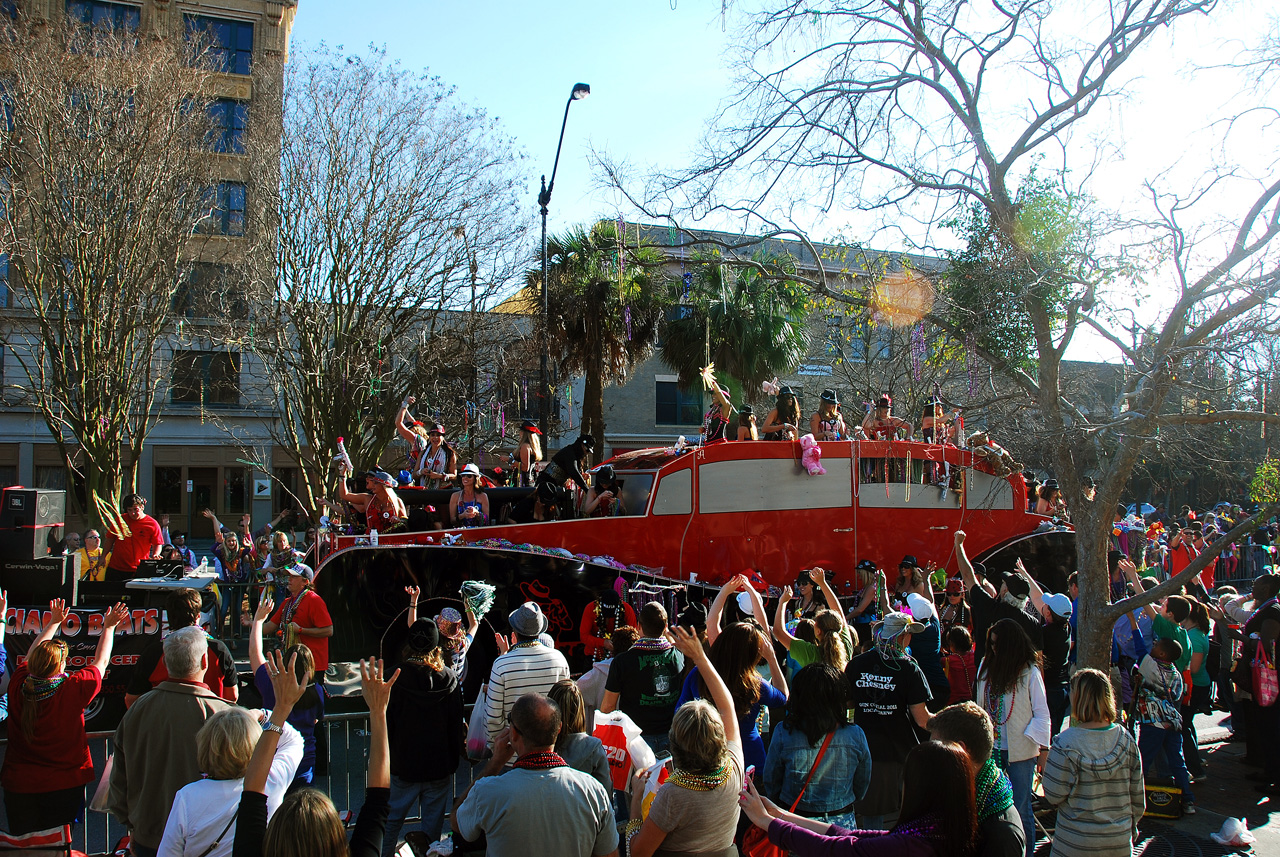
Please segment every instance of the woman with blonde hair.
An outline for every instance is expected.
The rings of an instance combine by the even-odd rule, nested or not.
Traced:
[[[641,799],[644,792],[643,771],[633,783],[632,819],[626,827],[627,851],[631,857],[652,857],[656,854],[696,853],[705,857],[727,857],[738,854],[732,844],[737,824],[738,793],[744,781],[744,761],[737,714],[730,690],[707,654],[697,636],[684,628],[672,628],[672,641],[685,658],[693,662],[706,685],[715,707],[700,699],[683,704],[675,713],[669,733],[672,771],[669,779],[658,789],[646,817],[641,821]]]
[[[534,465],[542,461],[543,457],[540,440],[541,432],[534,422],[526,419],[522,422],[519,432],[519,443],[515,455],[518,466],[518,483],[520,487],[531,487],[535,484],[534,471]]]
[[[1042,776],[1044,799],[1058,810],[1051,855],[1062,857],[1103,854],[1130,854],[1145,807],[1145,793],[1139,748],[1128,731],[1116,723],[1117,710],[1109,677],[1096,669],[1079,669],[1071,680],[1071,714],[1075,724],[1055,737]]]
[[[98,693],[110,661],[115,628],[129,615],[124,605],[119,603],[106,612],[94,659],[86,668],[67,674],[68,647],[64,641],[52,639],[70,614],[62,598],[49,602],[51,621],[43,628],[10,679],[8,694],[9,725],[8,745],[0,775],[11,833],[21,834],[74,823],[85,805],[85,786],[95,778],[85,730],[84,709]],[[0,617],[7,612],[7,593],[0,590]],[[3,649],[3,626],[0,622],[0,653]]]
[[[278,704],[264,727],[246,771],[238,809],[233,852],[238,857],[375,857],[380,854],[389,806],[390,758],[386,716],[390,692],[399,676],[398,670],[385,680],[382,660],[360,661],[361,691],[370,711],[369,760],[365,798],[349,845],[342,822],[331,800],[323,793],[307,787],[289,794],[267,822],[267,783],[277,744],[292,708],[305,691],[305,682],[297,679],[293,655],[287,664],[278,652],[270,655],[267,666]]]
[[[263,712],[254,712],[241,708],[229,708],[214,713],[195,734],[198,766],[205,778],[184,786],[175,795],[157,853],[159,857],[230,857],[234,838],[234,827],[246,770],[262,732]],[[303,756],[303,737],[286,722],[276,748],[267,779],[267,814],[269,818],[281,804]]]
[[[595,777],[611,793],[613,789],[612,778],[607,754],[601,741],[586,732],[586,709],[580,690],[573,679],[562,679],[552,686],[547,694],[559,707],[561,714],[561,729],[555,743],[555,751],[571,767]]]

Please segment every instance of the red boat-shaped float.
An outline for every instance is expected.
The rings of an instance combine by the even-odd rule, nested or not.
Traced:
[[[684,586],[678,600],[702,597],[735,574],[751,568],[776,588],[794,580],[797,570],[818,565],[832,571],[837,593],[853,594],[858,588],[855,567],[868,558],[891,573],[906,554],[956,573],[952,533],[964,528],[970,557],[1005,571],[1018,559],[1052,590],[1061,591],[1076,559],[1072,529],[1027,511],[1025,481],[1020,473],[999,473],[999,463],[962,448],[907,441],[822,442],[823,475],[812,475],[802,466],[798,442],[723,442],[700,447],[638,450],[609,459],[619,481],[622,515],[473,528],[380,534],[375,546],[368,536],[330,535],[316,583],[335,617],[334,659],[352,660],[383,648],[391,657],[403,631],[404,586],[419,585],[425,601],[423,615],[432,615],[434,605],[455,604],[462,580],[486,580],[498,588],[491,620],[501,627],[509,610],[525,600],[538,600],[551,618],[553,637],[572,657],[579,649],[578,624],[585,606],[620,577],[631,587],[671,593],[670,587]],[[529,493],[527,487],[488,490],[493,517]],[[400,492],[409,504],[447,504],[449,492],[409,489]],[[490,635],[481,633],[473,658],[491,659]],[[470,685],[483,670],[469,670]]]

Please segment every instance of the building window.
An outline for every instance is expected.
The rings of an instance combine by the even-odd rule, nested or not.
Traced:
[[[296,508],[298,504],[294,497],[299,496],[298,487],[298,468],[292,467],[277,467],[273,469],[274,478],[272,482],[272,505],[273,515],[277,515],[284,510]]]
[[[236,515],[245,513],[249,511],[249,492],[250,482],[247,468],[223,467],[224,481],[224,509],[229,514]]]
[[[681,389],[677,381],[671,380],[657,380],[656,385],[656,410],[655,423],[663,425],[700,425],[702,418],[702,408],[701,391]]]
[[[216,263],[204,262],[193,262],[183,266],[172,301],[173,312],[188,319],[217,317],[241,320],[248,317],[248,304],[243,291],[237,284],[234,267]]]
[[[153,513],[177,515],[182,511],[182,495],[185,487],[182,478],[182,467],[155,467],[154,472],[154,484],[152,494]]]
[[[214,152],[232,154],[244,154],[243,138],[247,120],[248,103],[224,98],[215,100],[210,106],[209,111],[213,126],[210,137],[210,147]]]
[[[17,470],[16,466],[8,465],[0,465],[0,489],[17,485]]]
[[[214,69],[230,74],[249,75],[251,68],[253,45],[253,23],[201,16],[187,15],[185,19],[187,35],[189,39],[196,33],[202,34],[208,41],[208,52]]]
[[[0,308],[9,308],[11,304],[10,300],[9,277],[9,258],[7,254],[0,253]]]
[[[69,18],[95,30],[118,30],[137,31],[140,24],[140,7],[100,0],[69,0],[66,4],[66,13]]]
[[[244,232],[246,193],[245,184],[236,182],[221,182],[215,187],[207,190],[205,200],[206,213],[197,224],[197,233],[210,234],[232,236],[242,236]]]
[[[171,401],[175,404],[214,406],[238,406],[240,402],[240,355],[235,352],[189,351],[178,351],[174,353],[171,387]]]

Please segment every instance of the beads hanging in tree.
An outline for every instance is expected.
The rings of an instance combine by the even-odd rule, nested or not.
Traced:
[[[629,305],[624,308],[624,319],[627,339],[629,342],[632,338],[632,319],[631,308]]]
[[[927,356],[927,347],[925,341],[923,321],[912,327],[911,338],[911,361],[913,377],[917,382],[921,379],[924,362]]]

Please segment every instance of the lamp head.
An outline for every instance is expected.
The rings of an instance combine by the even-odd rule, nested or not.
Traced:
[[[583,83],[576,83],[573,88],[571,94],[571,100],[575,101],[584,99],[590,95],[590,85]]]

